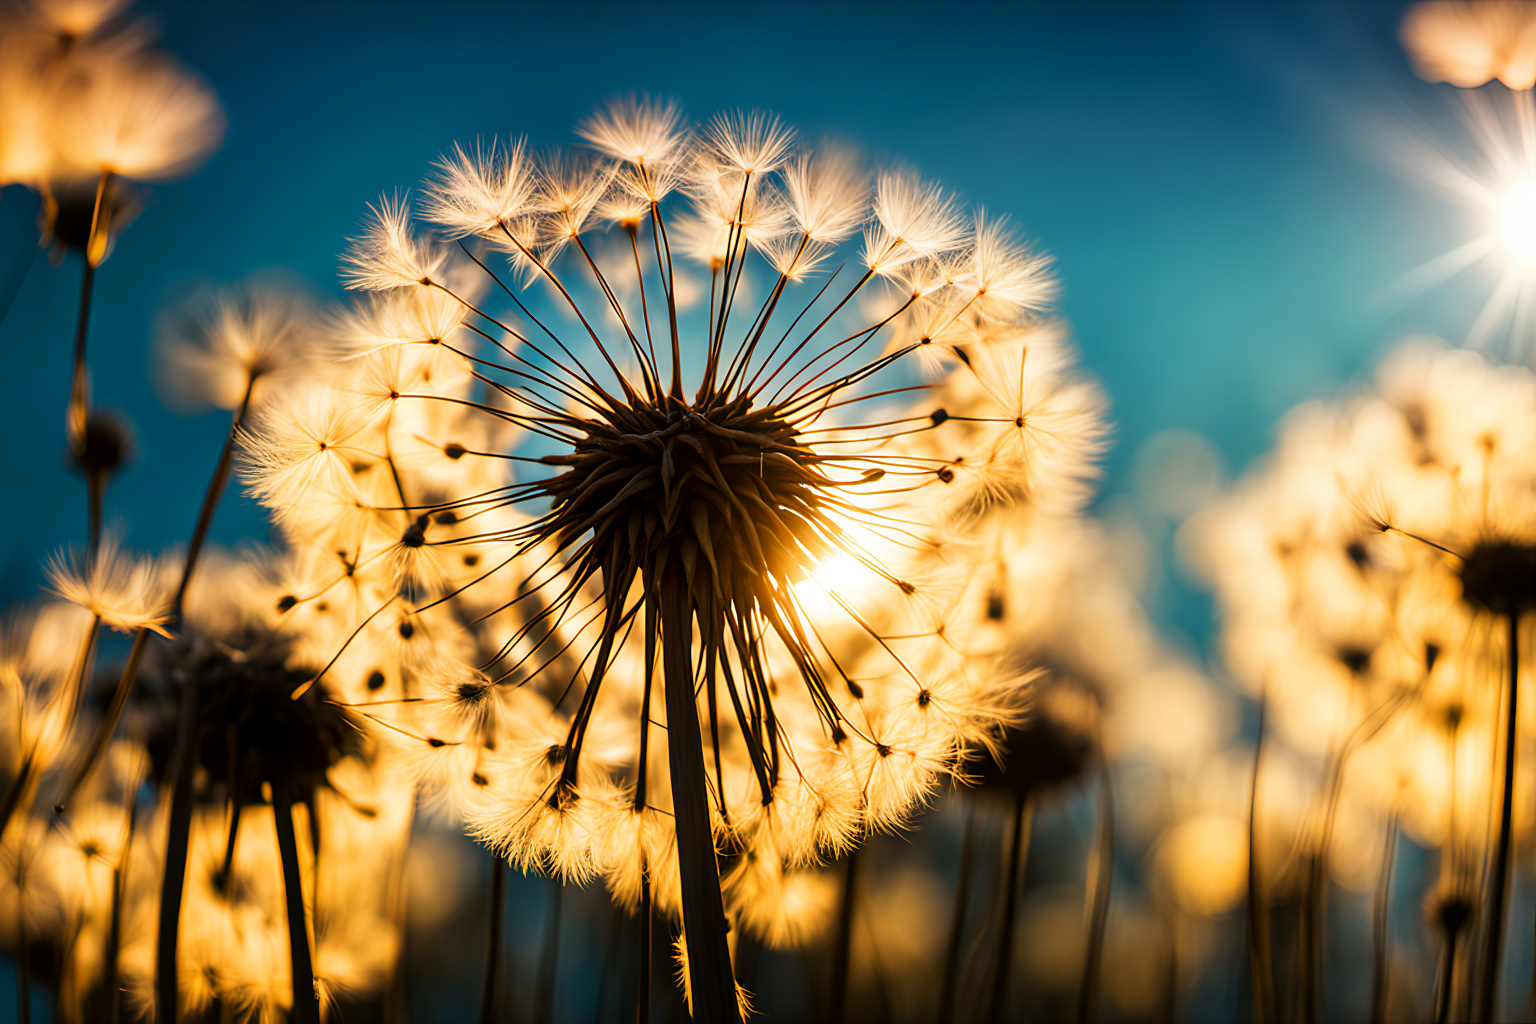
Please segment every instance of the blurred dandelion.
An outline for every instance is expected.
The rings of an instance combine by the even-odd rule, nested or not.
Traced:
[[[1441,852],[1441,884],[1472,900],[1482,932],[1465,950],[1459,944],[1466,916],[1447,924],[1439,990],[1452,1015],[1498,1016],[1497,984],[1508,919],[1513,847],[1533,824],[1524,807],[1530,774],[1516,771],[1533,738],[1528,699],[1521,710],[1520,666],[1529,659],[1528,621],[1535,535],[1523,504],[1536,478],[1531,439],[1536,423],[1536,379],[1524,370],[1488,364],[1475,355],[1410,345],[1383,363],[1371,392],[1346,403],[1315,403],[1293,412],[1274,456],[1230,497],[1188,524],[1188,545],[1215,584],[1224,610],[1223,644],[1238,678],[1266,695],[1273,740],[1313,764],[1320,797],[1298,840],[1311,922],[1306,926],[1312,1000],[1316,1000],[1321,908],[1332,853],[1340,849],[1343,823],[1374,822],[1366,833],[1386,836],[1377,905],[1386,908],[1397,828]],[[1377,928],[1378,976],[1386,954],[1384,924]],[[1476,970],[1456,966],[1470,955]]]

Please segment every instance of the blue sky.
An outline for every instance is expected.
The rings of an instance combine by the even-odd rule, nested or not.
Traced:
[[[136,548],[153,549],[185,540],[226,427],[219,413],[188,420],[162,408],[151,389],[148,353],[158,310],[199,283],[235,282],[254,272],[284,267],[337,295],[336,260],[370,199],[417,183],[433,160],[457,139],[524,133],[538,146],[569,143],[573,124],[604,98],[633,89],[677,97],[698,118],[729,107],[770,108],[811,136],[850,140],[877,160],[902,160],[1014,223],[1056,258],[1063,289],[1059,309],[1112,400],[1117,443],[1107,462],[1106,501],[1127,490],[1134,451],[1156,431],[1180,427],[1212,438],[1229,467],[1243,467],[1266,447],[1277,418],[1302,398],[1335,392],[1408,333],[1463,337],[1491,282],[1477,271],[1403,305],[1386,296],[1406,271],[1466,239],[1466,212],[1373,155],[1352,130],[1406,110],[1434,120],[1447,109],[1445,90],[1413,79],[1395,39],[1403,4],[871,4],[683,5],[298,2],[143,3],[163,29],[163,43],[210,80],[229,111],[227,143],[195,177],[160,187],[100,273],[90,353],[97,401],[126,413],[138,432],[138,460],[109,490],[108,509]],[[84,536],[84,486],[66,471],[62,429],[79,264],[54,268],[36,249],[29,197],[13,187],[0,198],[0,296],[20,288],[0,333],[8,364],[0,429],[15,440],[0,457],[7,485],[0,495],[0,595],[10,601],[35,593],[43,556]],[[1153,601],[1166,627],[1201,641],[1210,629],[1207,603],[1170,573]],[[229,500],[212,530],[217,542],[267,537],[264,515],[244,500]]]

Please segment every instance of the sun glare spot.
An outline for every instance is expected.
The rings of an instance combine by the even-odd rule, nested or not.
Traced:
[[[1507,192],[1500,204],[1499,211],[1500,236],[1506,250],[1518,261],[1525,262],[1536,260],[1536,180],[1526,179],[1519,182]]]

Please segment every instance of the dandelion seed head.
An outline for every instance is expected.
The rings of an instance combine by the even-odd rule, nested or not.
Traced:
[[[55,144],[63,160],[86,174],[108,172],[135,180],[154,181],[178,177],[197,168],[223,139],[224,117],[216,97],[201,79],[186,71],[165,55],[147,55],[104,64],[66,85],[60,95]]]
[[[65,599],[84,608],[107,625],[124,632],[158,628],[169,619],[169,598],[165,576],[155,560],[136,557],[124,550],[116,533],[107,531],[93,556],[77,550],[57,554],[50,558],[46,571],[50,588]]]

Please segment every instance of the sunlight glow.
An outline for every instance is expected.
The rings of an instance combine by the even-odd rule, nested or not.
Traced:
[[[1501,200],[1498,211],[1500,235],[1505,248],[1517,260],[1523,262],[1536,260],[1536,180],[1526,179],[1517,183]]]

